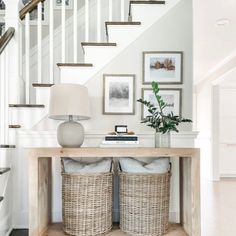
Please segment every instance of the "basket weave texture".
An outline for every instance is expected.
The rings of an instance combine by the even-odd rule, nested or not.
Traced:
[[[162,174],[147,174],[133,173],[119,172],[120,186],[120,228],[125,232],[131,235],[137,235],[160,236],[166,233],[168,229],[169,209],[170,185],[170,173]]]
[[[99,235],[108,232],[112,227],[112,180],[113,176],[112,172],[108,173],[88,174],[71,174],[62,172],[62,185],[63,225],[63,229],[66,233],[70,235],[87,236]]]

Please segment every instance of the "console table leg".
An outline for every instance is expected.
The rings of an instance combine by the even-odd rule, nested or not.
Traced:
[[[32,155],[29,159],[29,187],[30,185],[29,192],[29,236],[39,236],[43,234],[47,229],[48,224],[51,222],[51,158],[39,158]]]
[[[200,217],[200,161],[199,156],[197,153],[196,156],[191,158],[180,158],[180,208],[181,214],[180,216],[182,225],[187,234],[191,236],[201,236]]]

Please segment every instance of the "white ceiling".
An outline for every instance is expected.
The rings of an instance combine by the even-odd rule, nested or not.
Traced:
[[[193,0],[194,10],[194,78],[195,82],[201,80],[212,70],[223,60],[231,54],[236,48],[236,0]],[[216,26],[216,20],[227,18],[230,20],[230,24],[226,26]]]

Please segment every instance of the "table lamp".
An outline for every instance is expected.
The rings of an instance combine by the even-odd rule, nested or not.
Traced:
[[[90,118],[90,110],[88,92],[87,88],[84,86],[76,84],[59,84],[51,87],[50,94],[49,118],[57,120],[67,120],[60,124],[57,129],[57,138],[58,142],[62,147],[69,148],[76,148],[80,147],[83,143],[84,139],[84,129],[82,125],[75,120],[86,120]]]

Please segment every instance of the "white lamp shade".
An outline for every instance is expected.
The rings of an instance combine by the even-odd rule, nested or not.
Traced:
[[[69,116],[73,116],[74,121],[75,120],[85,120],[90,118],[90,111],[88,91],[86,87],[81,85],[75,84],[59,84],[51,87],[50,94],[49,117],[49,118],[59,120],[68,120]]]

